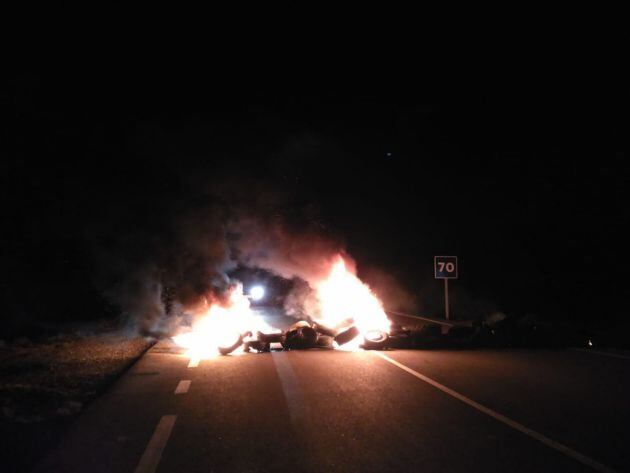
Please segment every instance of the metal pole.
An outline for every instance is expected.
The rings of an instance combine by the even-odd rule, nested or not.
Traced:
[[[448,278],[444,279],[445,297],[445,316],[446,320],[449,320],[449,305],[448,286]]]

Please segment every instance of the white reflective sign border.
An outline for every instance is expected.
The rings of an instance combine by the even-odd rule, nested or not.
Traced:
[[[436,279],[458,279],[458,267],[457,256],[434,256],[434,270]]]

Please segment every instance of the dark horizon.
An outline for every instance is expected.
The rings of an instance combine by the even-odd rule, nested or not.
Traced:
[[[53,322],[115,316],[116,311],[93,281],[97,264],[92,253],[93,241],[111,233],[155,236],[146,246],[176,239],[169,234],[183,209],[229,207],[233,199],[273,215],[277,214],[299,233],[303,227],[314,227],[343,241],[362,275],[377,270],[388,274],[418,299],[417,311],[439,317],[442,309],[442,283],[433,279],[433,255],[450,254],[460,257],[460,279],[452,284],[453,314],[472,318],[494,310],[517,315],[534,314],[546,320],[563,319],[596,326],[622,323],[629,308],[625,271],[628,260],[628,182],[626,96],[558,94],[552,90],[527,94],[506,90],[455,97],[447,94],[368,96],[297,96],[193,93],[181,85],[147,87],[141,94],[125,85],[102,82],[71,84],[34,75],[11,80],[3,139],[9,146],[2,166],[4,219],[2,296],[10,321],[31,318]],[[145,247],[124,255],[136,254],[143,265],[152,253]]]

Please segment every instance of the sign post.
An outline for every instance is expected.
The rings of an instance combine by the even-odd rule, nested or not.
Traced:
[[[435,279],[444,279],[445,299],[445,319],[450,320],[448,285],[448,279],[458,279],[458,267],[457,256],[434,256],[434,265]]]
[[[445,316],[446,320],[450,319],[449,309],[449,305],[448,284],[448,280],[446,277],[444,280],[445,300]]]

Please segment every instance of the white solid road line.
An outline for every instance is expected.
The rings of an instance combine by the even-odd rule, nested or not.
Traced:
[[[160,420],[134,472],[137,473],[154,473],[158,466],[164,449],[167,443],[176,420],[178,416],[174,415],[164,415]]]
[[[296,429],[300,431],[305,428],[304,423],[309,414],[308,404],[305,400],[297,378],[288,357],[288,352],[271,352],[272,359],[275,365],[288,408],[290,419]]]
[[[597,350],[589,349],[575,348],[576,351],[595,354],[599,355],[612,357],[630,360],[630,356],[612,353],[605,352]]]
[[[178,384],[175,391],[175,394],[182,394],[187,393],[189,389],[191,384],[191,380],[181,380]]]
[[[549,438],[511,419],[488,408],[416,371],[394,360],[383,353],[374,351],[373,353],[390,363],[445,393],[489,416],[530,437],[590,467],[599,472],[606,473],[616,473],[614,470],[572,449]]]
[[[199,358],[190,358],[189,365],[188,363],[188,368],[193,368],[198,367],[200,360]]]

